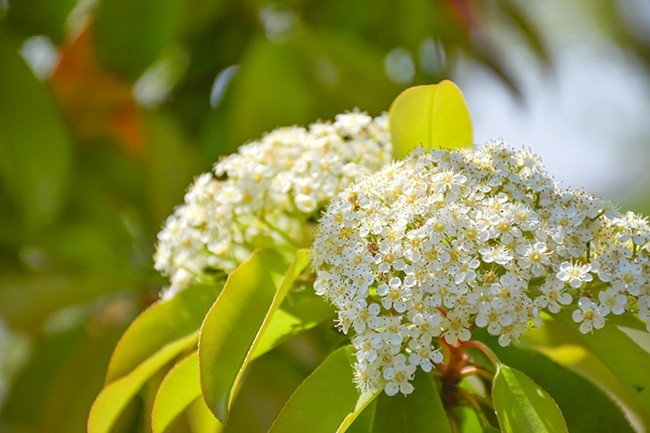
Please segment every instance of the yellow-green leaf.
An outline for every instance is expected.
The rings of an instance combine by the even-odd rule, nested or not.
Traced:
[[[106,383],[109,383],[129,373],[149,357],[168,344],[194,333],[199,329],[206,314],[216,297],[218,287],[195,285],[181,292],[171,299],[159,301],[140,314],[124,333],[114,351],[107,372]]]
[[[180,413],[181,413],[197,399],[200,397],[201,391],[199,377],[199,372],[198,353],[194,352],[175,365],[167,374],[163,380],[156,394],[151,416],[153,433],[163,433]]]
[[[316,326],[326,320],[334,317],[334,310],[332,306],[328,304],[320,297],[315,295],[293,305],[287,306],[276,310],[268,325],[265,329],[250,359],[255,359],[271,350],[290,337]]]
[[[220,433],[226,429],[214,416],[211,412],[202,398],[199,398],[190,405],[187,410],[187,416],[190,427],[192,433]]]
[[[257,250],[248,261],[243,263],[230,274],[221,293],[208,313],[202,326],[199,347],[199,356],[201,383],[205,401],[210,409],[221,422],[225,424],[235,395],[235,390],[265,330],[284,297],[296,279],[309,262],[309,250],[299,250],[293,263],[289,266],[281,254],[271,249]]]
[[[139,365],[131,372],[105,386],[96,399],[91,409],[88,422],[88,433],[108,433],[128,403],[151,377],[161,368],[181,352],[196,344],[198,339],[198,330],[192,334],[167,345]]]
[[[355,386],[353,380],[353,369],[354,357],[351,346],[346,346],[335,351],[301,384],[291,397],[270,429],[268,433],[288,433],[301,432],[320,433],[345,432],[361,412],[374,400],[378,393],[361,393]]]
[[[455,149],[473,146],[472,127],[469,112],[460,89],[451,81],[445,80],[436,85],[427,85],[412,87],[404,91],[395,99],[390,108],[389,113],[390,132],[393,144],[393,155],[397,160],[406,156],[413,150],[419,146],[429,149]]]
[[[565,421],[559,408],[551,396],[525,374],[517,370],[501,364],[493,381],[492,394],[495,409],[501,430],[505,433],[533,432],[540,433],[568,433]]]

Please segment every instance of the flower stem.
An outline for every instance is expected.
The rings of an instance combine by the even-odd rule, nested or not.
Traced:
[[[460,374],[462,378],[472,375],[477,375],[491,382],[494,376],[487,371],[474,365],[471,365],[464,367],[460,370]]]
[[[480,423],[483,428],[490,427],[491,425],[479,403],[474,395],[464,389],[459,388],[459,393],[463,400],[469,404],[476,413]]]
[[[461,348],[474,348],[479,350],[484,353],[496,369],[498,369],[501,363],[495,353],[488,346],[481,342],[476,340],[470,340],[461,344]]]

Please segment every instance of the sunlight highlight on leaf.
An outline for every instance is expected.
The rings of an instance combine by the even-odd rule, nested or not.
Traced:
[[[418,146],[422,146],[426,149],[455,149],[472,146],[473,142],[471,119],[461,91],[453,82],[446,80],[436,85],[430,85],[411,87],[400,94],[392,104],[389,111],[390,131],[393,143],[393,156],[397,159],[403,158]]]

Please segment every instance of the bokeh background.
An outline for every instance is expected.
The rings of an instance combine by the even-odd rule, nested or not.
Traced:
[[[476,142],[502,137],[513,145],[533,148],[560,182],[609,196],[626,208],[647,213],[650,209],[650,3],[645,0],[551,0],[540,2],[521,0],[286,1],[228,0],[0,0],[0,433],[83,432],[90,405],[100,389],[112,349],[129,322],[153,301],[165,281],[152,270],[152,256],[157,232],[195,174],[206,171],[219,156],[277,126],[309,123],[357,107],[374,115],[386,110],[397,94],[408,86],[454,79],[464,92],[473,118]],[[276,349],[285,355],[258,361],[249,381],[258,387],[242,392],[242,405],[257,409],[256,428],[267,426],[291,392],[323,355],[306,341]],[[146,389],[117,430],[125,432],[147,432],[146,407],[151,398]],[[188,426],[179,422],[174,431],[186,431]]]

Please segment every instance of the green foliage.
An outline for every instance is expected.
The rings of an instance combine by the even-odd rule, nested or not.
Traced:
[[[560,314],[553,318],[545,318],[544,325],[539,332],[531,336],[530,341],[539,350],[543,350],[557,362],[567,365],[581,372],[600,385],[640,416],[646,424],[650,422],[649,401],[647,397],[650,373],[646,367],[650,361],[650,354],[640,346],[618,327],[612,324],[592,334],[581,334],[566,314]],[[627,319],[627,323],[634,326],[638,322]]]
[[[192,175],[210,166],[214,158],[275,127],[327,118],[356,106],[378,115],[407,84],[390,81],[383,66],[388,51],[404,47],[415,62],[411,84],[428,84],[449,77],[458,53],[473,59],[517,92],[516,80],[491,36],[470,37],[486,15],[507,24],[542,64],[553,64],[543,37],[518,2],[431,2],[412,0],[399,3],[363,1],[293,2],[269,7],[265,2],[100,0],[94,8],[76,0],[11,0],[0,3],[0,272],[0,318],[27,343],[25,357],[7,378],[0,367],[0,388],[8,381],[9,393],[3,405],[0,397],[0,430],[30,433],[85,431],[125,433],[139,431],[213,433],[220,430],[248,432],[265,429],[292,390],[341,338],[330,329],[334,310],[313,294],[309,280],[294,282],[308,263],[306,251],[293,260],[270,251],[261,252],[233,276],[206,319],[221,287],[193,287],[173,299],[148,307],[164,283],[151,268],[152,247],[158,227],[181,198]],[[497,352],[505,363],[526,373],[559,403],[570,431],[629,430],[621,411],[609,398],[614,394],[626,410],[650,423],[648,353],[618,328],[583,337],[556,321],[551,337],[572,335],[572,344],[597,361],[601,370],[582,369],[554,357],[598,382],[602,388],[539,355]],[[393,398],[359,393],[352,383],[351,348],[342,348],[330,356],[295,392],[274,424],[273,431],[369,431],[391,425],[449,429],[438,398],[438,380],[419,376],[414,396]],[[423,98],[431,104],[448,90],[459,114],[441,130],[425,121],[425,139],[407,135],[397,147],[400,156],[419,143],[435,147],[447,143],[472,144],[463,98],[445,83]],[[60,51],[60,63],[47,78],[37,78],[19,54],[25,39],[39,34],[50,38]],[[156,82],[164,91],[154,103],[133,99],[134,85],[155,62],[173,57],[180,71],[172,82]],[[603,9],[616,36],[642,55],[638,40],[610,2]],[[233,64],[239,69],[211,107],[209,97],[216,75]],[[278,38],[263,20],[264,13],[287,13],[292,23]],[[484,431],[473,410],[462,406],[462,431]],[[227,429],[216,420],[201,396],[201,379],[212,408],[224,418],[233,412]],[[439,51],[437,59],[421,54],[425,42]],[[86,33],[91,41],[83,50],[75,46]],[[204,323],[200,356],[196,353],[199,328]],[[590,405],[602,418],[581,416]],[[412,414],[411,418],[386,417],[395,412]],[[469,10],[454,8],[456,3],[468,4]],[[116,345],[117,337],[137,315]]]
[[[181,23],[183,2],[179,0],[153,0],[132,2],[128,0],[103,0],[99,3],[96,19],[95,35],[100,60],[108,66],[130,78],[137,78],[158,56],[163,49],[174,39]],[[125,27],[130,31],[115,31]]]
[[[196,345],[198,338],[198,332],[194,332],[165,346],[140,364],[128,374],[112,382],[103,388],[94,403],[89,414],[88,433],[109,433],[111,429],[127,405],[148,380],[152,378],[160,369],[182,352]]]
[[[305,431],[316,433],[344,432],[364,409],[377,395],[370,393],[361,393],[355,386],[353,382],[353,356],[351,347],[347,346],[336,350],[304,381],[291,397],[274,423],[269,432],[274,433]]]
[[[287,265],[284,259],[279,253],[269,249],[256,251],[249,260],[245,262],[230,274],[224,288],[205,318],[201,331],[201,338],[199,344],[199,358],[201,370],[201,381],[204,397],[209,407],[221,422],[226,423],[236,388],[254,351],[258,341],[263,338],[264,330],[292,284],[309,262],[308,251],[302,250],[298,252],[295,260],[291,266]]]
[[[416,433],[452,433],[451,428],[441,401],[437,384],[430,376],[418,370],[413,383],[415,389],[413,393],[407,396],[399,395],[390,397],[383,393],[377,398],[377,406],[372,429],[372,433],[409,432]]]
[[[56,42],[62,42],[65,37],[65,23],[76,2],[75,0],[34,0],[29,2],[21,1],[14,1],[10,2],[10,12],[7,20],[12,29],[20,33],[29,35],[33,34],[42,35],[46,35]]]
[[[307,289],[306,296],[300,296],[299,299],[292,300],[290,296],[286,299],[281,308],[274,311],[270,321],[264,330],[263,334],[257,343],[251,355],[251,360],[263,355],[289,338],[312,328],[335,316],[332,306],[327,304],[319,297]]]
[[[17,227],[32,232],[53,221],[62,208],[62,204],[68,193],[72,162],[72,146],[68,132],[50,94],[45,85],[32,74],[17,51],[19,46],[11,35],[0,28],[0,57],[4,60],[0,73],[0,155],[0,177],[15,206],[19,210],[24,227]]]
[[[150,379],[163,367],[181,353],[196,346],[202,320],[216,296],[216,289],[204,286],[194,286],[168,301],[159,301],[141,314],[126,331],[116,347],[110,362],[106,379],[106,385],[93,404],[89,418],[88,428],[89,432],[108,432],[131,400]]]
[[[174,344],[191,336],[196,336],[204,317],[217,295],[215,288],[196,284],[169,300],[160,300],[146,310],[131,324],[118,343],[111,359],[106,377],[106,383],[108,384],[128,374],[153,355],[170,344]]]
[[[389,111],[390,119],[390,131],[393,143],[393,154],[396,159],[401,159],[418,146],[422,146],[426,149],[454,149],[473,146],[471,119],[461,92],[455,84],[449,81],[444,81],[436,85],[420,86],[407,89],[396,98]]]
[[[513,433],[525,431],[544,432],[568,432],[562,413],[551,396],[525,374],[513,368],[501,364],[497,371],[492,388],[492,397],[501,428],[505,433]]]
[[[163,433],[172,422],[179,415],[189,406],[194,402],[203,403],[201,397],[201,388],[199,378],[199,362],[198,353],[194,352],[179,362],[168,372],[157,391],[151,414],[152,420],[152,429],[153,433]]]
[[[568,430],[573,433],[600,431],[625,432],[633,433],[633,430],[621,409],[614,401],[593,383],[572,371],[554,362],[538,352],[523,349],[516,347],[501,348],[497,343],[492,346],[502,362],[523,372],[553,397],[563,414]]]

